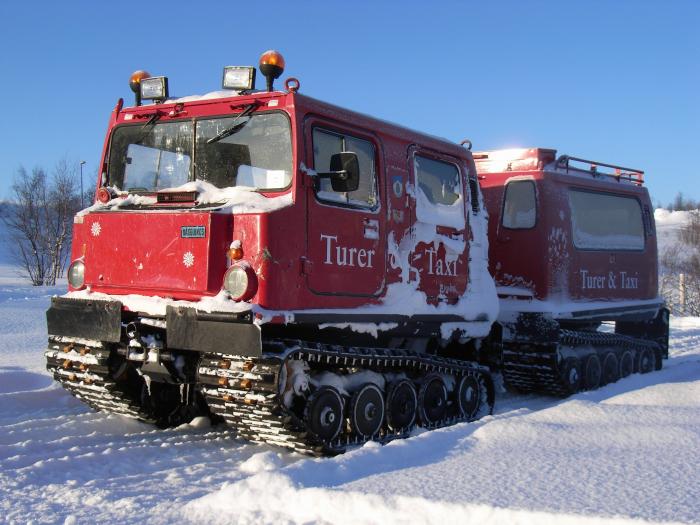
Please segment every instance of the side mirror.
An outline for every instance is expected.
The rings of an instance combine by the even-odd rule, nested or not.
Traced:
[[[332,188],[334,192],[349,192],[358,190],[360,174],[358,156],[353,152],[342,152],[331,155],[330,166],[331,171],[326,173],[318,173],[319,178],[330,178]]]

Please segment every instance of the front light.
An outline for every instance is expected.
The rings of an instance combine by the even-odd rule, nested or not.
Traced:
[[[69,268],[67,278],[70,286],[75,289],[80,289],[84,286],[85,274],[85,266],[83,262],[79,260],[72,262]]]
[[[168,81],[167,77],[151,77],[149,78],[145,78],[140,81],[141,96],[142,100],[164,100],[168,98]]]
[[[246,262],[240,262],[230,267],[225,274],[223,284],[224,289],[228,291],[233,299],[237,301],[245,301],[253,297],[257,291],[257,277],[251,266]]]
[[[223,89],[230,89],[242,91],[255,89],[255,75],[256,71],[254,67],[226,66],[224,69],[222,84]]]

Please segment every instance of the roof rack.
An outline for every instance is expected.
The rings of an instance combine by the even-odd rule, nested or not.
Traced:
[[[556,166],[567,171],[572,170],[587,172],[594,176],[603,176],[615,178],[618,182],[622,180],[631,182],[638,185],[642,185],[644,181],[644,172],[641,170],[619,166],[617,165],[599,162],[584,159],[567,155],[561,155],[556,161]],[[614,173],[602,172],[597,171],[599,166],[615,169]],[[569,165],[572,162],[587,164],[589,168],[583,168]]]

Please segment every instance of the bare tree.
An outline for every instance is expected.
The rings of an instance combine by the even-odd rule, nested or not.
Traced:
[[[69,254],[73,215],[78,211],[80,200],[75,166],[64,159],[56,163],[50,179],[43,168],[34,168],[30,174],[24,167],[20,167],[12,187],[13,201],[6,209],[2,218],[10,233],[10,237],[16,248],[15,254],[19,264],[35,286],[46,285],[54,285],[57,279],[63,275]]]
[[[688,211],[697,209],[699,207],[700,203],[699,203],[691,198],[687,198],[682,192],[678,192],[674,198],[673,202],[669,203],[668,207],[669,211]]]

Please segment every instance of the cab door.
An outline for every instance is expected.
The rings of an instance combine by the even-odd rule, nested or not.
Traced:
[[[418,289],[426,293],[429,301],[433,303],[442,302],[454,305],[466,291],[468,280],[468,229],[466,209],[466,166],[463,161],[434,152],[419,149],[415,149],[409,153],[409,163],[412,170],[415,192],[414,230],[415,246],[411,259],[411,264],[419,280]]]
[[[378,296],[384,289],[386,249],[386,223],[380,212],[381,208],[378,175],[381,171],[379,141],[368,132],[350,128],[316,118],[307,120],[305,127],[308,165],[317,173],[330,172],[330,159],[333,154],[345,151],[357,153],[360,170],[360,180],[358,190],[350,192],[333,192],[329,178],[307,177],[307,241],[304,271],[309,289],[315,293],[350,296]]]

